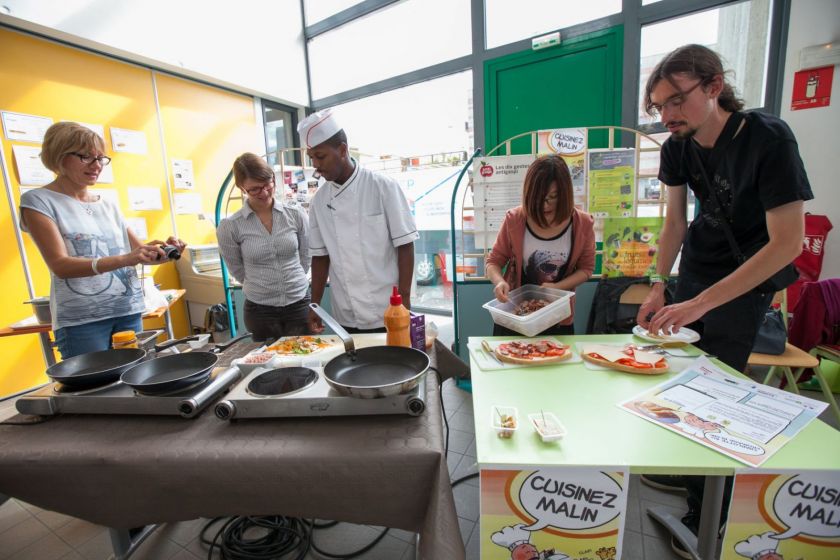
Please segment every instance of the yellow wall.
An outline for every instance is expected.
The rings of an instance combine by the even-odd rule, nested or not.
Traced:
[[[165,239],[172,233],[172,215],[167,188],[167,174],[171,178],[171,158],[193,160],[196,189],[202,196],[205,213],[212,217],[216,194],[236,155],[246,150],[261,151],[252,98],[165,75],[143,68],[0,28],[0,50],[3,54],[3,64],[0,68],[0,110],[50,117],[55,121],[72,120],[105,126],[106,146],[110,147],[110,127],[144,131],[148,147],[147,154],[108,153],[113,157],[114,183],[96,185],[117,190],[124,216],[145,218],[150,238]],[[4,257],[0,265],[0,326],[9,325],[31,314],[31,307],[22,303],[28,297],[22,263],[16,247],[10,207],[4,195],[0,204],[0,228]],[[0,338],[0,397],[46,381],[37,334]],[[197,244],[213,242],[215,238],[211,222],[198,220],[196,216],[177,216],[178,235],[189,243]],[[50,290],[48,270],[28,235],[24,234],[25,253],[30,267],[36,296],[48,295]],[[128,207],[127,186],[160,188],[163,209],[158,211],[133,211]],[[34,145],[22,142],[12,142],[3,137],[3,146],[16,205],[21,193],[12,152],[12,144]],[[173,263],[156,268],[155,281],[165,289],[181,287]],[[189,330],[184,303],[174,305],[172,316],[176,336],[186,335]],[[158,89],[161,120],[167,153],[163,149],[154,96],[155,81]],[[163,320],[146,322],[146,328],[159,328]]]

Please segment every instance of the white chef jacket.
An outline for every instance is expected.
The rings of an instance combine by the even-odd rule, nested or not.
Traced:
[[[362,168],[354,161],[355,171],[343,185],[329,181],[317,191],[310,203],[309,213],[310,227],[310,256],[330,256],[329,278],[331,290],[332,315],[342,326],[362,329],[380,328],[384,325],[384,313],[389,304],[392,287],[398,284],[397,248],[420,238],[406,199],[397,182],[387,177]]]

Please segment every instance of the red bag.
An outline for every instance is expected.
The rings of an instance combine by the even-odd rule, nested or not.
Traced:
[[[821,272],[824,255],[824,248],[828,234],[833,227],[828,217],[823,215],[817,215],[805,213],[805,234],[802,253],[794,260],[794,264],[798,270],[800,275],[799,279],[788,288],[787,297],[788,309],[792,310],[798,300],[804,282],[818,281]]]

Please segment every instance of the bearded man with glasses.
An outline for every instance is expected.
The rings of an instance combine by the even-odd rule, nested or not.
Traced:
[[[804,234],[804,201],[814,198],[795,139],[788,125],[775,116],[759,112],[742,112],[744,105],[726,79],[721,59],[715,52],[701,45],[686,45],[668,54],[654,69],[646,85],[644,100],[649,114],[659,116],[671,135],[662,146],[659,179],[668,189],[666,216],[660,240],[657,274],[651,276],[652,288],[637,316],[638,323],[654,333],[687,326],[702,335],[697,345],[739,372],[745,368],[756,334],[775,291],[792,280],[787,267],[801,252]],[[682,522],[697,534],[703,493],[703,477],[642,476],[644,482],[657,487],[687,487],[689,510]],[[679,252],[682,250],[674,305],[664,306],[665,284]],[[693,191],[701,207],[698,215],[687,225],[687,187]],[[691,557],[679,541],[671,539],[675,552],[686,559]]]

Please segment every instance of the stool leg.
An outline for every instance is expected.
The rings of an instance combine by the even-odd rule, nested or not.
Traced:
[[[771,366],[769,369],[767,374],[762,384],[769,385],[773,378],[775,374],[776,368],[776,366]]]
[[[831,407],[839,423],[840,421],[840,408],[837,403],[825,377],[824,376],[819,365],[813,368],[815,376],[816,375],[824,396]]]
[[[800,394],[799,389],[789,366],[783,366],[782,369],[784,375],[787,381],[790,390],[796,394]]]

